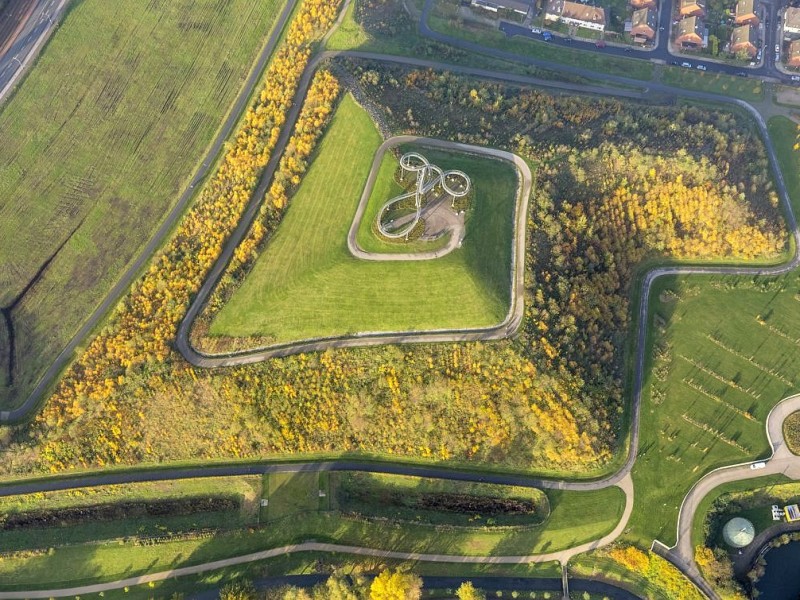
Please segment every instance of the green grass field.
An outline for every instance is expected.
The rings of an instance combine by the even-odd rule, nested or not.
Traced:
[[[242,337],[257,335],[280,341],[365,331],[475,327],[493,325],[503,320],[509,307],[510,257],[517,180],[511,167],[499,168],[495,162],[465,157],[458,162],[478,175],[474,180],[475,215],[492,214],[492,218],[479,222],[483,217],[471,219],[462,249],[434,261],[378,262],[357,260],[350,254],[345,240],[375,153],[382,140],[369,117],[349,95],[344,97],[319,149],[278,230],[239,289],[217,315],[211,326],[211,334]]]
[[[339,513],[328,509],[326,499],[318,495],[320,490],[328,492],[327,478],[337,478],[339,474],[286,473],[269,475],[264,489],[269,501],[270,522],[262,527],[241,527],[210,538],[171,541],[152,546],[116,541],[112,543],[87,542],[51,545],[52,550],[30,556],[12,556],[0,561],[0,589],[76,585],[101,579],[112,579],[144,572],[152,572],[180,565],[199,563],[311,539],[403,551],[477,555],[538,553],[558,550],[602,536],[616,526],[624,505],[624,495],[616,488],[584,493],[555,491],[547,492],[552,510],[548,519],[540,526],[517,528],[452,528],[445,537],[439,529],[430,526],[346,518]],[[536,571],[534,567],[523,565],[518,573]],[[458,567],[451,564],[444,570],[456,575]]]
[[[763,99],[764,94],[762,82],[757,78],[747,78],[717,73],[709,73],[681,67],[665,67],[662,76],[663,83],[689,89],[714,93],[730,96],[753,102],[757,102]]]
[[[102,0],[87,0],[74,4],[26,80],[0,113],[0,208],[0,306],[9,306],[48,261],[47,266],[13,311],[16,336],[16,368],[12,387],[7,371],[9,346],[7,331],[0,332],[0,409],[17,405],[143,245],[177,199],[234,100],[281,7],[280,0],[253,3],[246,0],[107,3]]]

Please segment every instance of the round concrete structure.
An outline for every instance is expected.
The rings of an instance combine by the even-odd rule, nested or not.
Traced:
[[[753,540],[755,535],[754,526],[749,520],[739,517],[735,517],[726,523],[723,529],[723,537],[726,544],[734,548],[742,548],[750,544]]]

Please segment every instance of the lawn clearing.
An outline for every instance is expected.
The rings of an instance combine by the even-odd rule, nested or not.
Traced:
[[[279,0],[256,3],[242,0],[220,3],[215,0],[111,3],[101,0],[85,0],[72,6],[36,65],[0,115],[0,234],[0,306],[8,307],[17,301],[12,314],[15,333],[14,371],[8,373],[10,339],[7,331],[0,334],[0,408],[11,408],[24,399],[40,376],[140,250],[176,200],[236,96],[281,7]]]
[[[479,175],[473,180],[476,216],[492,211],[492,221],[470,220],[463,247],[440,259],[428,261],[392,262],[361,261],[353,257],[347,248],[346,237],[376,151],[382,140],[366,112],[348,95],[343,98],[325,137],[279,228],[243,283],[212,321],[210,334],[243,337],[255,335],[279,342],[358,332],[480,327],[497,324],[507,316],[510,290],[510,262],[516,189],[516,177],[512,167],[473,157],[461,157],[465,169],[473,169]]]
[[[662,76],[662,83],[688,89],[709,92],[729,96],[753,102],[761,101],[764,95],[762,82],[757,78],[747,78],[717,73],[710,73],[682,67],[665,67]]]
[[[794,121],[782,116],[776,116],[768,120],[768,133],[774,145],[780,167],[784,175],[785,181],[795,215],[800,214],[800,152],[793,149],[800,131],[799,126]]]

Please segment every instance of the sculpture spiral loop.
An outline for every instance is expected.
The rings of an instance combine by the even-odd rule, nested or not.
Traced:
[[[404,172],[416,173],[417,180],[412,190],[388,200],[381,208],[377,217],[377,227],[381,234],[387,238],[396,239],[407,237],[421,219],[424,199],[435,186],[440,185],[443,191],[454,199],[465,196],[469,192],[471,185],[471,180],[465,173],[459,170],[451,170],[445,171],[438,166],[429,162],[423,155],[415,152],[408,152],[400,157],[400,165]],[[390,230],[386,227],[393,222],[384,223],[383,216],[390,207],[399,202],[411,197],[415,197],[415,212],[412,219],[398,228]]]

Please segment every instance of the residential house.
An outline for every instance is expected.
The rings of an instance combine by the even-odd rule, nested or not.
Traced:
[[[679,15],[681,18],[697,16],[701,17],[705,16],[705,0],[679,0]]]
[[[603,32],[606,24],[605,12],[603,8],[587,5],[577,2],[573,2],[569,0],[549,0],[546,7],[545,14],[545,20],[562,22],[567,24]]]
[[[758,51],[756,44],[757,38],[756,27],[749,25],[744,25],[736,28],[732,31],[730,50],[732,53],[737,54],[743,51],[751,58],[755,57]]]
[[[703,46],[705,29],[704,23],[700,17],[696,16],[693,16],[682,19],[675,28],[677,31],[675,40],[675,44],[680,47],[689,49],[694,48],[698,49]]]
[[[650,8],[655,9],[657,8],[657,4],[656,0],[630,0],[630,5],[633,10],[639,10],[643,8]]]
[[[800,40],[797,40],[790,43],[789,46],[788,52],[786,55],[786,65],[790,67],[800,68]]]
[[[738,0],[735,7],[735,26],[749,25],[758,26],[759,20],[755,12],[755,0]]]
[[[632,26],[630,34],[634,41],[641,43],[652,41],[655,37],[657,25],[657,13],[654,9],[648,8],[643,8],[633,12],[632,19]]]
[[[785,10],[783,25],[785,35],[800,35],[800,8],[789,7]]]
[[[500,10],[509,10],[526,16],[535,0],[471,0],[471,6],[481,8],[496,13]]]

